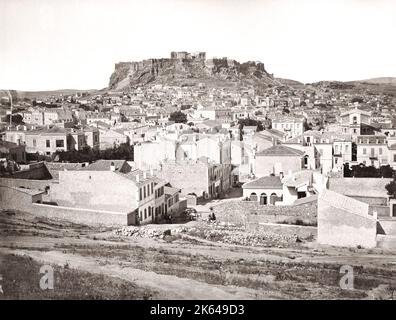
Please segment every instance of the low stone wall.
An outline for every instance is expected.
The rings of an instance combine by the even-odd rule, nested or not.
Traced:
[[[369,208],[369,212],[372,216],[373,212],[377,212],[377,217],[389,217],[390,215],[390,210],[389,206],[370,206]]]
[[[316,216],[317,210],[317,203],[315,202],[313,203],[303,204],[296,206],[292,205],[286,206],[260,205],[259,202],[253,201],[246,201],[236,200],[234,201],[228,201],[216,206],[215,204],[213,207],[215,214],[220,213],[227,211],[227,213],[231,214],[237,214],[250,213],[256,215],[286,216],[288,217],[292,216],[301,217],[309,217]]]
[[[18,210],[30,213],[36,216],[66,220],[68,221],[90,225],[117,226],[133,225],[136,224],[136,215],[134,212],[130,213],[94,210],[79,208],[57,206],[39,203],[35,203],[42,200],[42,194],[29,194],[29,190],[19,190],[11,186],[0,186],[0,209],[5,209]]]
[[[28,211],[31,210],[32,202],[41,200],[41,194],[37,195],[32,195],[28,193],[22,191],[18,191],[18,190],[12,187],[6,186],[0,186],[0,209],[12,209],[24,211]]]
[[[356,196],[351,196],[351,198],[368,204],[374,206],[386,206],[388,202],[388,199],[385,197],[370,197],[364,196],[366,197]]]
[[[4,186],[13,187],[22,187],[30,189],[35,189],[45,191],[46,187],[51,185],[53,182],[53,180],[37,180],[10,178],[0,178],[0,185]]]
[[[72,222],[85,224],[90,225],[117,226],[124,226],[130,224],[134,224],[135,218],[135,213],[127,213],[104,211],[76,208],[57,206],[35,203],[31,204],[31,209],[30,213],[43,217],[67,220]]]
[[[338,246],[351,247],[361,246],[367,248],[372,248],[376,246],[377,220],[368,214],[368,204],[363,203],[356,200],[328,190],[318,200],[318,243],[322,244]]]

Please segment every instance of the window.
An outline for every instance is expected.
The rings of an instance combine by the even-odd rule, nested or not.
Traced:
[[[36,147],[37,146],[37,142],[36,139],[33,139],[33,147]]]
[[[146,186],[145,185],[143,189],[144,193],[143,191],[143,197],[146,198]]]
[[[366,154],[366,148],[363,148],[363,154]]]
[[[396,162],[396,154],[394,154],[393,157],[393,161]]]
[[[353,129],[353,133],[357,133],[357,130],[355,129]]]
[[[379,154],[382,155],[382,148],[379,148]]]
[[[144,211],[144,219],[147,219],[147,208],[145,208]]]
[[[349,146],[347,145],[345,145],[345,152],[347,153],[349,150]]]
[[[143,200],[142,199],[142,188],[139,188],[139,201]]]
[[[59,148],[63,148],[64,146],[64,140],[56,140],[56,147]]]
[[[46,140],[46,147],[49,148],[50,148],[50,140]]]

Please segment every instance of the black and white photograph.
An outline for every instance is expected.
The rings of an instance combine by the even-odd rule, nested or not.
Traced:
[[[71,0],[0,0],[0,300],[40,300],[129,301],[136,311],[145,302],[141,319],[182,318],[206,316],[236,318],[252,314],[248,301],[289,300],[396,300],[396,1],[392,0]]]

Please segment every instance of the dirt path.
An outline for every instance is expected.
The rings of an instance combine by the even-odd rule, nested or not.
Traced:
[[[97,273],[112,277],[117,277],[132,282],[140,287],[148,288],[157,291],[161,292],[165,299],[241,299],[269,299],[270,297],[251,289],[241,287],[213,285],[190,279],[167,275],[158,274],[154,272],[146,271],[139,269],[121,267],[115,264],[110,264],[102,265],[98,259],[72,254],[65,254],[58,251],[51,251],[15,250],[0,248],[2,254],[12,254],[28,256],[41,263],[54,264],[61,266],[67,265],[72,268],[92,273]]]

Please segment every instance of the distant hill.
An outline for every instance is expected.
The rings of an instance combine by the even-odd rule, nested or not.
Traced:
[[[72,89],[58,89],[60,90],[38,91],[28,91],[10,90],[10,92],[12,96],[14,101],[21,101],[25,99],[27,99],[31,100],[37,98],[42,98],[49,97],[53,96],[58,97],[60,94],[68,96],[69,95],[73,95],[79,93],[87,93],[91,94],[96,92],[99,90],[93,89],[86,90]],[[4,90],[0,89],[0,98],[4,97],[8,97],[8,93],[7,90]]]
[[[201,83],[208,87],[227,87],[248,85],[259,86],[278,85],[279,83],[264,69],[264,64],[260,62],[250,61],[242,63],[228,58],[220,58],[206,59],[206,54],[203,52],[196,55],[185,52],[172,52],[170,58],[153,59],[149,59],[138,62],[120,62],[115,64],[115,69],[110,78],[109,85],[109,89],[114,90],[122,90],[144,85],[151,84],[186,86],[195,86]]]
[[[362,80],[349,81],[348,83],[361,83],[376,84],[395,85],[396,85],[396,77],[377,77],[379,78],[374,78]]]
[[[278,81],[282,84],[292,86],[304,86],[304,83],[294,80],[281,78],[280,78],[276,78],[274,79]]]

